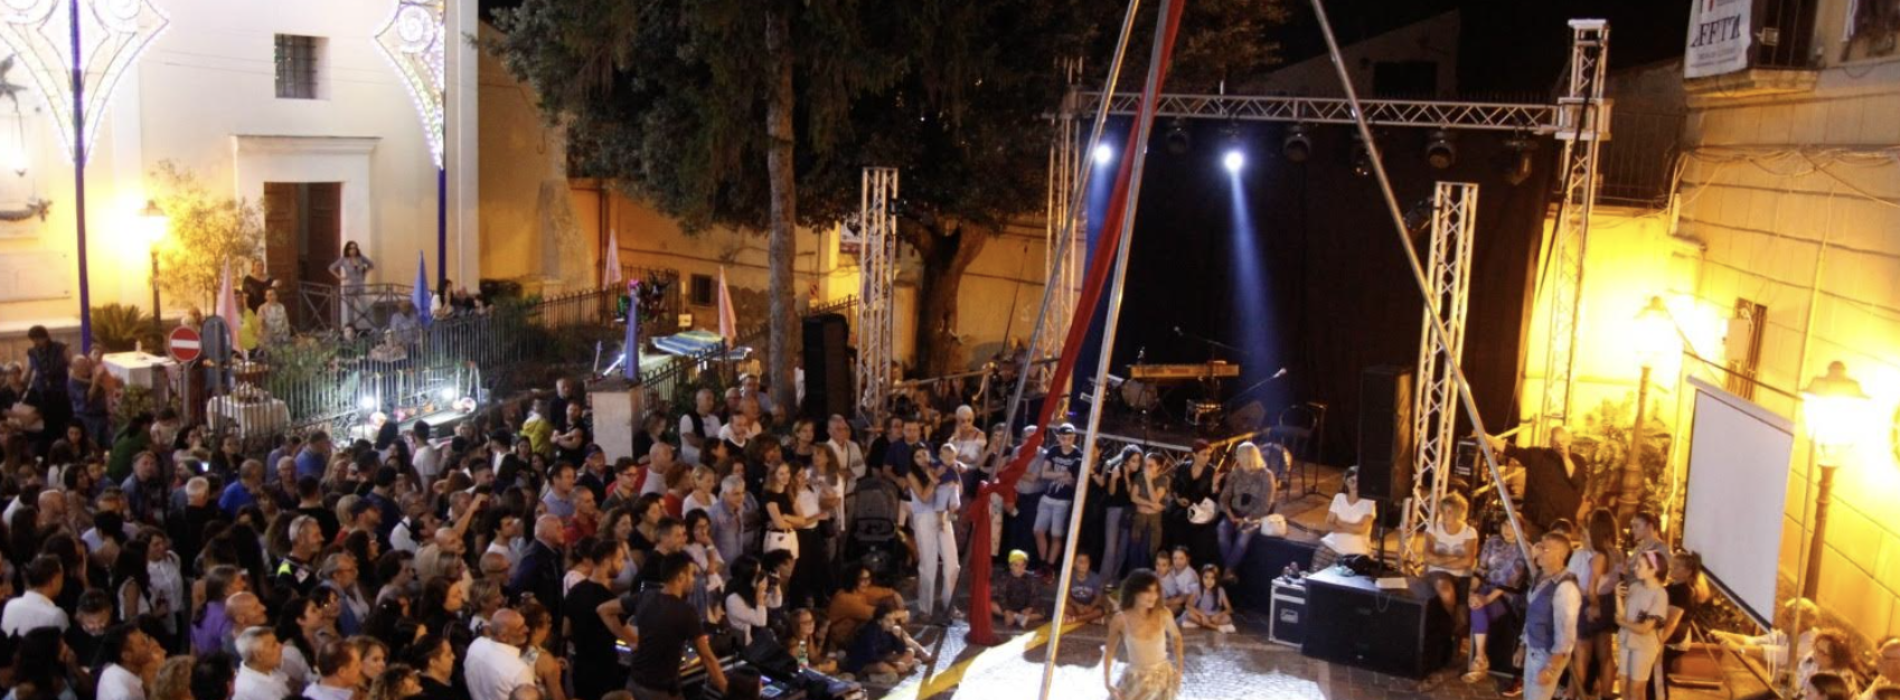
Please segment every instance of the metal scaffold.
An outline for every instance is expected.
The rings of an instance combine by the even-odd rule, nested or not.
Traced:
[[[1537,426],[1539,439],[1547,439],[1552,428],[1564,423],[1570,415],[1576,341],[1578,333],[1586,251],[1590,219],[1598,188],[1597,171],[1601,140],[1608,138],[1609,110],[1605,100],[1608,28],[1604,19],[1572,20],[1573,42],[1567,93],[1559,100],[1560,122],[1555,137],[1564,144],[1561,160],[1564,196],[1548,251],[1548,275],[1544,281],[1550,292],[1543,407]]]
[[[883,167],[866,167],[862,175],[860,210],[858,219],[862,242],[860,262],[861,277],[856,330],[858,335],[856,369],[858,407],[863,414],[873,417],[880,416],[886,405],[891,386],[894,338],[895,283],[898,261],[898,240],[895,207],[899,186],[898,169]]]
[[[1081,154],[1076,119],[1067,112],[1055,120],[1056,133],[1051,145],[1045,240],[1046,283],[1053,286],[1048,312],[1044,315],[1044,338],[1060,338],[1068,327],[1073,316],[1081,284],[1081,262],[1084,244],[1080,237],[1086,229],[1084,210],[1075,207],[1071,196],[1078,185],[1086,157]],[[1045,343],[1035,360],[1059,355],[1062,348],[1054,343]]]
[[[1410,574],[1422,573],[1424,562],[1424,534],[1437,524],[1441,501],[1446,494],[1455,453],[1457,410],[1457,390],[1449,364],[1462,356],[1468,304],[1471,259],[1477,213],[1478,184],[1441,182],[1436,185],[1432,212],[1430,246],[1425,270],[1430,287],[1420,341],[1413,410],[1416,461],[1412,495],[1408,501],[1399,541],[1402,567]],[[1430,329],[1434,319],[1442,323],[1449,339],[1441,344]]]

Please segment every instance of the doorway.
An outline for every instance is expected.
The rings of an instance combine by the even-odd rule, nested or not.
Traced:
[[[342,182],[265,182],[264,187],[264,210],[267,242],[266,255],[268,274],[282,281],[287,291],[287,298],[281,298],[296,330],[305,331],[327,327],[337,316],[337,278],[327,269],[341,254]]]

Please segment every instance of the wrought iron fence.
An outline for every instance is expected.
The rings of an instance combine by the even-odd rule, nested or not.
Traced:
[[[1752,67],[1770,69],[1807,69],[1817,66],[1817,57],[1813,52],[1817,12],[1821,0],[1754,0],[1752,16],[1754,20],[1751,32],[1755,38],[1750,48],[1753,55]]]
[[[379,412],[394,420],[461,415],[456,404],[484,404],[490,394],[505,395],[527,388],[551,385],[554,377],[590,371],[601,347],[623,332],[615,323],[625,291],[617,286],[549,297],[502,301],[486,311],[436,319],[425,328],[392,331],[385,320],[379,332],[347,336],[333,331],[301,335],[289,342],[259,348],[255,363],[241,363],[232,368],[237,390],[207,403],[206,418],[215,435],[233,431],[247,442],[260,442],[287,429],[314,430],[360,436],[369,418]]]
[[[1599,167],[1602,178],[1598,201],[1605,203],[1654,208],[1666,206],[1671,190],[1673,173],[1680,146],[1681,133],[1685,116],[1679,112],[1646,112],[1617,109],[1613,115],[1612,138],[1603,142]]]

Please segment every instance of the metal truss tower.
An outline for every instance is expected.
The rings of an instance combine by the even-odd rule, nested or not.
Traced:
[[[1570,417],[1576,342],[1578,335],[1586,250],[1590,220],[1598,189],[1598,162],[1601,141],[1609,137],[1610,109],[1604,98],[1608,51],[1608,26],[1603,19],[1572,20],[1573,42],[1567,93],[1559,102],[1561,118],[1555,137],[1565,145],[1561,156],[1563,199],[1548,252],[1549,288],[1547,343],[1543,405],[1537,430],[1540,440],[1546,440],[1552,428],[1562,424]]]
[[[1463,356],[1471,262],[1478,202],[1478,184],[1441,182],[1436,185],[1432,212],[1430,247],[1425,269],[1432,292],[1425,306],[1419,350],[1413,410],[1415,449],[1413,488],[1406,510],[1399,541],[1402,568],[1413,575],[1423,572],[1424,533],[1437,523],[1440,502],[1445,496],[1455,456],[1457,409],[1457,390],[1450,364]],[[1449,347],[1435,340],[1431,327],[1434,316],[1443,323],[1449,337]]]
[[[894,212],[899,186],[898,169],[882,167],[866,167],[862,175],[859,226],[862,237],[860,264],[861,282],[857,315],[858,353],[856,362],[857,396],[859,411],[873,420],[883,416],[891,386],[894,351],[895,286],[898,258],[897,224]]]
[[[1031,361],[1059,356],[1062,350],[1060,340],[1065,337],[1074,314],[1082,281],[1082,262],[1085,247],[1086,211],[1073,209],[1075,188],[1080,186],[1082,169],[1090,158],[1081,152],[1078,137],[1078,122],[1072,112],[1067,111],[1055,120],[1056,136],[1050,145],[1045,246],[1045,283],[1054,287],[1048,310],[1044,315],[1044,333],[1038,358],[1024,358]],[[1063,236],[1072,237],[1067,245],[1063,245]]]

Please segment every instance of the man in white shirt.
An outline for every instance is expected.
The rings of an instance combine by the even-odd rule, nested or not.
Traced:
[[[426,422],[418,420],[413,427],[411,437],[414,445],[412,463],[425,489],[431,485],[440,472],[441,455],[431,441],[431,426]]]
[[[69,616],[52,601],[62,593],[64,578],[61,559],[51,555],[40,555],[27,564],[24,573],[28,589],[23,595],[6,602],[4,612],[0,614],[0,633],[7,637],[17,637],[31,630],[43,627],[55,627],[63,633],[69,626]]]
[[[699,464],[702,449],[708,447],[707,441],[717,438],[721,433],[722,424],[716,412],[716,398],[711,389],[702,388],[695,395],[695,411],[681,417],[678,429],[682,444],[681,455],[682,459],[689,464]]]
[[[98,676],[96,694],[97,700],[145,700],[143,680],[163,660],[163,650],[153,639],[142,631],[136,622],[126,622],[111,628],[102,640],[99,652],[101,657],[110,661]]]
[[[464,666],[466,680],[471,700],[508,700],[510,694],[518,687],[535,685],[532,669],[522,660],[519,645],[526,641],[528,634],[524,619],[514,610],[505,608],[498,611],[491,617],[486,636],[469,645]]]
[[[642,495],[649,493],[665,493],[667,476],[673,472],[677,464],[674,458],[674,447],[666,442],[657,442],[650,448],[647,469],[647,476],[641,490]]]
[[[309,700],[352,700],[358,687],[362,684],[362,664],[355,646],[346,640],[337,639],[326,642],[317,655],[317,669],[321,677],[319,682],[306,687],[303,697]]]
[[[244,630],[238,637],[236,644],[237,652],[242,662],[235,680],[232,700],[279,700],[291,694],[288,679],[278,667],[282,660],[282,645],[276,638],[274,631],[268,627],[256,626]]]
[[[1534,548],[1534,558],[1539,571],[1539,580],[1528,595],[1522,639],[1525,700],[1549,700],[1555,695],[1558,681],[1567,665],[1577,642],[1576,623],[1582,599],[1575,577],[1567,573],[1565,566],[1571,552],[1570,542],[1563,533],[1553,532],[1545,535]]]
[[[841,466],[850,474],[845,488],[847,492],[854,490],[855,482],[866,474],[867,467],[862,448],[851,439],[851,431],[848,421],[841,415],[833,415],[829,419],[827,429],[829,439],[828,443],[839,457]]]

